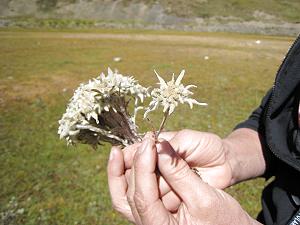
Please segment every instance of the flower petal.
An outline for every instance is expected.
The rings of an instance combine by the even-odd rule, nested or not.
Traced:
[[[172,78],[171,82],[174,83],[175,81],[175,74],[173,72],[172,77]]]
[[[185,69],[184,71],[183,69],[176,80],[175,85],[180,85],[182,79],[183,79],[185,73]]]
[[[195,85],[188,85],[184,88],[186,89],[189,90],[187,89],[193,88],[197,88],[197,86]]]
[[[171,115],[174,111],[176,106],[173,104],[171,104],[169,108],[169,115]]]
[[[154,71],[156,75],[159,80],[159,84],[161,85],[161,89],[163,87],[167,87],[167,85],[163,78],[159,76],[157,72],[156,71],[155,69]]]
[[[112,75],[113,73],[113,72],[110,68],[109,66],[108,69],[108,75]]]

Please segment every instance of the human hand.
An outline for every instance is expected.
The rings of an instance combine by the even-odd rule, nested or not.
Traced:
[[[226,160],[226,154],[221,140],[218,136],[213,134],[189,130],[183,130],[178,132],[166,132],[161,134],[160,137],[170,141],[170,144],[174,147],[176,152],[189,163],[189,165],[197,169],[201,174],[203,180],[213,186],[220,188],[226,187],[230,182],[231,172],[229,164]],[[126,197],[126,193],[119,192],[119,186],[123,185],[126,190],[128,184],[134,155],[137,150],[141,145],[141,143],[137,143],[128,147],[127,147],[122,151],[116,147],[113,148],[111,153],[116,155],[114,162],[109,161],[108,168],[109,183],[113,205],[115,209],[128,218],[134,220]],[[162,176],[157,175],[157,178],[159,186],[159,196],[167,210],[171,212],[176,212],[179,206],[180,206],[181,200],[175,192],[171,189],[169,185]]]
[[[155,140],[148,137],[144,139],[135,156],[129,184],[128,190],[124,189],[125,185],[125,177],[123,177],[123,185],[119,185],[120,191],[126,195],[132,212],[133,217],[132,221],[139,225],[156,224],[217,224],[231,225],[240,224],[246,225],[249,224],[260,224],[251,218],[231,196],[221,190],[212,187],[204,182],[193,172],[185,161],[176,153],[168,142],[163,142],[155,146]],[[157,164],[161,174],[179,196],[182,200],[177,212],[171,213],[166,209],[159,196],[159,189],[156,174]],[[117,160],[113,156],[112,161]]]
[[[130,157],[133,157],[137,150],[137,149],[141,147],[142,143],[137,143],[123,149],[115,146],[111,149],[107,170],[108,177],[108,181],[112,204],[114,209],[124,216],[130,221],[135,222],[131,209],[128,202],[130,200],[127,198],[128,194],[128,188],[129,182],[133,172],[131,168],[133,159],[130,159],[130,167],[126,169],[124,158],[124,154]],[[171,191],[171,189],[167,183],[162,176],[157,173],[157,180],[159,184],[159,194],[164,204],[169,211],[172,212],[176,211],[181,201],[175,192]],[[168,134],[164,133],[164,137],[168,138],[174,136],[170,131]]]
[[[232,171],[228,156],[228,152],[223,143],[222,139],[218,136],[212,133],[203,132],[185,129],[177,132],[165,132],[160,135],[158,139],[163,139],[168,141],[178,155],[186,161],[190,167],[197,169],[201,175],[201,178],[211,186],[221,189],[228,187],[231,183],[232,177]],[[134,155],[140,144],[135,144],[124,149],[125,168],[130,171],[132,164]],[[164,193],[168,192],[166,185],[161,185],[164,190],[160,190]],[[162,184],[165,182],[162,179]],[[127,173],[130,174],[128,170]]]

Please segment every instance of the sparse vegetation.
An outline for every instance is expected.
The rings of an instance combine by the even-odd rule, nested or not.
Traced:
[[[55,9],[56,6],[58,1],[56,0],[37,0],[36,2],[39,7],[40,10],[43,11],[53,11],[51,10]]]
[[[221,0],[197,0],[191,1],[177,0],[177,4],[174,4],[174,1],[170,0],[166,0],[162,3],[171,9],[171,13],[182,16],[186,17],[190,17],[194,16],[206,18],[213,17],[235,17],[245,21],[252,20],[275,20],[280,19],[289,22],[295,23],[300,22],[300,14],[298,13],[300,10],[300,2],[297,0],[286,0],[282,1],[272,0],[263,0],[265,1],[257,0],[252,1],[236,0],[229,0],[225,1]],[[256,15],[258,14],[255,12],[263,12],[263,14]]]
[[[199,17],[204,18],[211,18],[215,17],[220,20],[224,17],[229,18],[226,20],[238,19],[242,21],[255,20],[261,21],[272,20],[281,20],[287,22],[296,23],[300,23],[300,2],[297,0],[285,0],[281,1],[275,0],[263,0],[265,1],[257,0],[248,1],[242,0],[194,0],[190,1],[180,0],[163,0],[159,1],[151,0],[123,0],[116,3],[124,7],[127,7],[131,4],[136,4],[141,3],[150,6],[157,4],[161,5],[166,13],[169,14],[187,18]],[[76,18],[88,19],[103,18],[96,15],[94,15],[93,8],[83,8],[87,7],[86,2],[92,5],[97,3],[96,1],[86,0],[81,1],[73,0],[39,0],[35,3],[31,0],[29,0],[28,4],[35,4],[40,11],[44,13],[48,13],[51,18],[57,18],[55,10],[74,4],[80,4],[83,9],[91,11],[91,17],[80,17],[80,13]],[[60,13],[58,18],[73,18],[73,14],[66,10],[65,15]],[[7,0],[7,4],[3,3],[3,8],[8,7],[10,1],[10,7],[14,7],[14,4],[19,5],[18,1],[12,2],[11,0]],[[22,15],[28,15],[25,10]],[[113,8],[114,1],[111,0],[112,6]],[[118,21],[118,16],[114,18]],[[106,1],[107,4],[110,1]]]
[[[132,29],[150,29],[171,30],[228,32],[249,33],[273,35],[295,36],[299,33],[300,25],[300,2],[297,0],[266,0],[262,1],[258,0],[230,0],[226,1],[220,0],[194,0],[190,1],[178,0],[163,0],[159,1],[153,0],[122,0],[118,1],[110,0],[105,1],[87,0],[27,0],[26,3],[22,0],[5,0],[0,3],[0,27],[37,28],[72,29],[93,29],[97,28]]]

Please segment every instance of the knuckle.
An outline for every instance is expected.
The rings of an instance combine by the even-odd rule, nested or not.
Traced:
[[[130,178],[131,174],[131,169],[129,169],[125,171],[125,178],[128,185],[130,181],[131,176]]]
[[[112,202],[112,206],[116,211],[121,212],[122,212],[122,208],[118,203],[114,202]]]
[[[132,194],[130,192],[127,196],[127,200],[130,206],[133,207],[135,205],[134,200],[134,198]]]
[[[148,210],[148,207],[145,201],[145,199],[144,195],[139,192],[136,192],[134,195],[133,201],[134,199],[135,206],[138,212],[142,215],[146,214]]]
[[[128,204],[132,207],[133,205],[134,207],[134,189],[131,187],[130,186],[127,192],[127,195],[126,196]]]
[[[120,213],[122,213],[126,210],[124,205],[120,204],[120,202],[117,202],[113,201],[112,203],[112,207],[115,208],[113,209]]]

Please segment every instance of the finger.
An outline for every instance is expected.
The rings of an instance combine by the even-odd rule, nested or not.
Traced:
[[[218,159],[223,159],[219,154],[215,154],[215,151],[211,151],[211,147],[214,146],[214,148],[222,148],[222,143],[219,137],[210,133],[203,132],[185,129],[176,133],[176,134],[169,142],[177,154],[181,157],[188,162],[191,167],[202,166],[209,167],[211,163],[216,164],[216,162],[223,164],[224,160],[218,161]],[[218,151],[221,153],[224,151]]]
[[[178,209],[182,201],[175,193],[176,192],[169,192],[162,197],[161,198],[162,202],[164,206],[169,212],[173,213],[177,212]]]
[[[142,144],[140,143],[136,143],[134,144],[124,148],[123,150],[125,166],[125,169],[130,169],[132,166],[132,164],[135,153],[140,145]]]
[[[161,175],[156,174],[157,178],[157,180],[159,188],[159,195],[161,199],[162,197],[172,191],[171,190],[171,189],[169,185]],[[128,183],[130,182],[131,172],[132,169],[128,169],[125,172],[125,176],[127,184]]]
[[[132,214],[136,224],[141,225],[142,223],[138,212],[136,207],[134,199],[135,189],[135,173],[134,166],[133,166],[130,172],[129,181],[128,183],[129,185],[127,193],[127,200],[131,209]]]
[[[140,145],[142,144],[140,143],[136,143],[134,144],[124,148],[123,150],[125,165],[125,169],[130,169],[132,166],[132,164],[135,153]],[[159,138],[161,138],[168,141],[174,137],[178,132],[162,132],[161,134],[160,132]]]
[[[170,186],[166,181],[160,174],[157,179],[158,180],[159,190],[160,197],[162,197],[167,194],[171,191],[171,187]]]
[[[186,162],[174,151],[172,147],[169,143],[165,141],[157,145],[158,155],[158,167],[162,175],[171,187],[183,201],[189,209],[195,209],[195,203],[194,205],[195,198],[202,198],[201,203],[206,204],[209,200],[209,196],[215,194],[212,188],[202,181],[199,176],[194,173],[190,168]]]
[[[132,221],[133,221],[133,217],[129,206],[126,198],[127,184],[124,174],[124,164],[122,150],[117,147],[113,147],[110,154],[107,170],[108,174],[108,181],[110,194],[111,196],[112,204],[115,210],[116,210],[122,214],[128,219]]]
[[[170,219],[170,214],[163,205],[163,204],[159,198],[159,195],[157,179],[155,171],[156,171],[157,152],[156,151],[155,141],[153,137],[150,138],[149,135],[143,140],[142,146],[139,148],[134,160],[135,186],[135,190],[134,199],[136,208],[139,214],[141,220],[143,224],[166,224]]]
[[[201,176],[201,179],[205,182],[211,186],[219,189],[223,189],[229,186],[230,186],[231,177],[231,173],[226,172],[229,171],[231,171],[231,168],[229,164],[225,164],[225,165],[216,166],[212,167],[195,167]],[[216,179],[216,174],[219,174],[219,177],[223,178],[221,179]],[[228,182],[224,182],[224,180],[226,181]]]
[[[197,150],[199,137],[202,132],[193,131],[192,133],[189,129],[185,129],[178,132],[177,132],[170,140],[164,139],[169,142],[169,144],[173,147],[174,151],[178,153],[179,155],[185,159],[191,154],[193,153],[196,148]],[[193,140],[194,141],[189,141],[189,140]]]
[[[175,135],[179,132],[175,131],[172,131],[168,132],[162,132],[159,134],[158,139],[163,139],[168,141],[175,137]]]
[[[181,202],[180,198],[173,192],[171,192],[171,188],[162,176],[156,173],[157,178],[159,186],[159,195],[160,199],[162,199],[163,204],[168,211],[172,213],[176,212]],[[133,169],[128,169],[125,171],[125,175],[127,183],[130,183],[131,175],[131,170]]]
[[[128,184],[130,182],[131,170],[132,169],[127,169],[125,172],[125,177]]]

